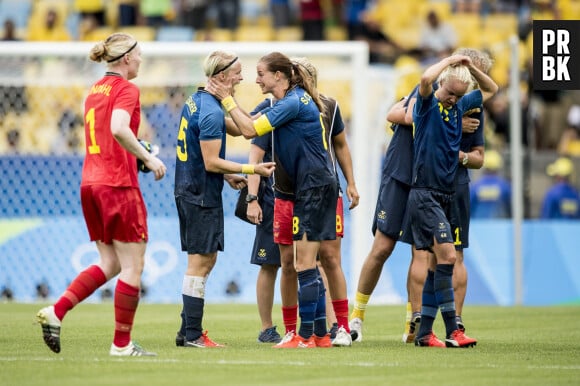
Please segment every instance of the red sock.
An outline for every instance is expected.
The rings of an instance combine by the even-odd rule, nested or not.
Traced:
[[[105,275],[99,266],[95,265],[92,265],[78,275],[72,282],[67,289],[54,305],[55,315],[61,320],[63,319],[67,312],[92,294],[97,289],[104,284],[107,280]]]
[[[296,332],[297,322],[297,317],[298,305],[293,305],[295,306],[286,307],[282,307],[283,322],[285,326],[286,330],[286,333],[292,331]]]
[[[125,347],[130,343],[131,337],[131,332],[136,311],[139,302],[140,288],[131,286],[118,279],[115,291],[114,301],[115,315],[115,331],[113,344],[118,347]]]
[[[350,331],[348,320],[348,299],[343,299],[339,300],[333,300],[332,303],[333,307],[337,320],[338,326],[344,328],[347,332],[351,332]]]

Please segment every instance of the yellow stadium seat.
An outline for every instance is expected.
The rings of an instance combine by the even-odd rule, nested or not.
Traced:
[[[45,17],[49,9],[54,9],[58,16],[57,24],[60,26],[64,26],[71,10],[70,3],[68,0],[38,0],[33,2],[33,6],[28,25],[32,26],[40,24],[44,24]]]
[[[342,116],[344,120],[350,119],[352,115],[351,102],[351,95],[352,97],[350,81],[344,80],[335,80],[328,79],[324,80],[319,80],[318,88],[321,93],[335,99],[339,104]],[[320,69],[325,67],[316,66]]]
[[[155,28],[148,26],[125,26],[120,28],[116,31],[129,34],[139,41],[144,42],[150,41],[154,41],[156,37],[156,32]]]
[[[280,41],[300,41],[302,38],[302,31],[300,27],[292,26],[287,27],[283,27],[279,28],[275,31],[275,40]]]
[[[421,29],[415,26],[409,27],[402,27],[392,31],[393,32],[389,34],[392,39],[396,42],[403,48],[408,50],[416,48],[419,46],[421,37]]]
[[[448,19],[453,16],[452,9],[450,1],[430,1],[428,2],[423,2],[418,5],[418,9],[417,16],[420,20],[426,20],[428,14],[431,10],[435,11],[441,21],[449,20]],[[461,14],[458,16],[463,16],[466,14]]]
[[[569,1],[562,1],[560,4],[560,12],[562,20],[580,20],[580,1],[576,0],[571,0]]]
[[[93,30],[88,32],[81,37],[80,40],[85,41],[89,41],[96,42],[104,40],[110,36],[111,34],[115,32],[113,28],[105,26],[106,27],[99,27]]]
[[[256,25],[252,26],[248,25],[241,25],[235,33],[235,40],[243,42],[245,41],[249,42],[268,41],[272,41],[274,38],[274,29],[270,26]]]
[[[407,95],[419,82],[423,70],[419,61],[411,56],[405,55],[401,55],[394,64],[394,69],[396,70],[397,74],[396,92],[395,99],[398,100]]]
[[[481,48],[482,42],[482,29],[481,18],[475,14],[454,14],[449,17],[446,22],[452,26],[456,32],[458,39],[457,45],[461,47]]]
[[[217,28],[213,28],[205,33],[198,33],[196,40],[201,41],[227,42],[234,41],[235,36],[232,30],[226,29]]]
[[[508,35],[517,33],[518,23],[517,17],[515,14],[507,13],[493,13],[488,15],[482,20],[483,24],[487,30],[493,30],[504,33]]]
[[[574,140],[570,141],[564,153],[572,157],[580,157],[580,140],[576,139],[578,140]]]
[[[347,32],[344,27],[338,26],[329,26],[325,28],[326,40],[331,41],[343,41],[348,40],[347,36]]]

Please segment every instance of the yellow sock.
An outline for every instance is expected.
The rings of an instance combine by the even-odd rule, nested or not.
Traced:
[[[371,295],[366,295],[361,293],[357,291],[355,298],[355,300],[353,310],[351,314],[351,319],[355,318],[359,318],[364,321],[365,312],[370,296]]]
[[[406,307],[406,314],[405,329],[405,333],[408,334],[410,330],[410,324],[412,316],[412,312],[411,303],[409,302],[407,302]]]

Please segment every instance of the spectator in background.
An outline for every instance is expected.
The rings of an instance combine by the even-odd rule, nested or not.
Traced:
[[[299,16],[301,28],[302,28],[303,36],[302,40],[307,41],[320,41],[325,40],[324,25],[324,12],[320,0],[300,0]]]
[[[218,0],[213,4],[217,9],[217,24],[218,28],[225,29],[232,31],[236,31],[239,27],[241,10],[240,0]]]
[[[209,0],[180,0],[178,7],[179,11],[180,23],[185,26],[191,27],[197,31],[201,31],[207,27],[206,17],[209,6]]]
[[[369,19],[365,14],[367,10],[368,0],[346,0],[344,7],[344,15],[347,31],[348,40],[357,40],[361,36],[365,36],[366,32],[365,19]]]
[[[140,3],[139,10],[142,17],[144,17],[146,25],[151,27],[158,28],[158,27],[168,25],[170,19],[174,17],[174,12],[172,0],[141,0]]]
[[[29,25],[29,33],[27,39],[29,41],[71,41],[72,37],[71,36],[65,27],[63,21],[59,20],[59,16],[56,10],[52,8],[49,8],[45,17],[44,23],[36,25]]]
[[[81,20],[88,18],[93,18],[96,23],[98,27],[106,25],[106,18],[105,5],[103,0],[74,0],[73,6],[73,10],[81,15]]]
[[[22,112],[27,110],[27,101],[25,87],[21,86],[5,85],[0,85],[0,118],[4,117],[9,111]],[[13,58],[6,58],[3,60],[4,70],[2,75],[13,79],[22,76],[21,72],[24,67],[24,58],[11,57]],[[14,20],[10,19],[6,19],[4,23],[4,31],[2,41],[9,41],[16,42],[21,40],[16,36]]]
[[[21,134],[19,128],[10,128],[6,133],[6,137],[7,147],[6,152],[9,154],[18,154],[22,151],[20,150],[21,144]]]
[[[270,0],[270,10],[272,17],[272,23],[274,28],[276,29],[289,26],[293,24],[295,18],[292,10],[290,4],[290,0]]]
[[[560,157],[553,163],[549,165],[546,170],[547,174],[554,178],[554,184],[549,188],[544,197],[541,213],[541,218],[546,219],[580,219],[580,195],[576,187],[573,186],[572,181],[574,170],[574,165],[570,159],[564,157]]]
[[[139,6],[139,0],[118,0],[118,19],[119,27],[130,26],[134,26],[138,24]]]
[[[503,166],[503,160],[501,155],[495,150],[487,150],[485,154],[482,177],[471,185],[471,196],[470,200],[471,204],[471,218],[507,218],[511,217],[511,184],[499,174]]]
[[[568,112],[567,119],[567,127],[562,134],[558,146],[558,153],[563,155],[573,153],[576,155],[576,152],[580,150],[575,150],[571,148],[572,144],[580,139],[580,104],[575,104],[570,107]]]
[[[6,19],[4,22],[4,32],[3,34],[2,41],[20,41],[20,40],[16,35],[16,31],[14,21],[11,19]]]
[[[427,13],[426,23],[423,25],[419,45],[419,49],[421,52],[422,59],[426,64],[430,64],[439,60],[444,57],[450,55],[457,45],[457,33],[451,25],[442,21],[436,11],[432,10]]]
[[[362,40],[367,42],[369,46],[369,63],[388,63],[393,64],[405,50],[394,40],[383,32],[381,25],[378,21],[369,14],[362,14],[362,23],[354,28],[353,27],[354,40]]]

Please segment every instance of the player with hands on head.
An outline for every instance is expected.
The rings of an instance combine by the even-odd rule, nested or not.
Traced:
[[[408,201],[409,215],[414,245],[417,250],[428,250],[433,252],[435,259],[430,264],[422,295],[421,323],[415,341],[416,346],[445,347],[467,347],[475,345],[477,341],[466,336],[457,324],[452,279],[456,255],[454,244],[454,235],[451,229],[453,195],[455,191],[455,174],[459,164],[458,160],[461,138],[463,112],[479,107],[497,91],[498,87],[493,80],[474,65],[470,57],[463,55],[453,55],[442,60],[426,69],[421,78],[417,97],[413,110],[413,122],[415,126],[413,168],[413,181]],[[445,344],[435,336],[432,329],[434,320],[440,308],[446,329]],[[477,82],[480,88],[469,92],[474,78]],[[439,86],[436,91],[432,86],[436,80]]]
[[[122,33],[114,33],[105,40],[95,44],[90,52],[90,59],[97,62],[106,61],[107,71],[104,76],[93,84],[85,101],[85,127],[86,149],[81,182],[81,205],[91,241],[95,241],[100,258],[99,262],[82,271],[71,283],[54,305],[41,309],[37,314],[37,319],[42,327],[44,341],[53,352],[60,352],[60,336],[61,322],[68,312],[115,276],[119,275],[114,295],[115,329],[110,356],[155,356],[131,340],[131,331],[140,296],[141,277],[144,267],[144,256],[148,239],[147,212],[138,182],[137,158],[154,174],[156,180],[162,179],[166,173],[166,167],[162,161],[143,147],[137,138],[141,115],[138,87],[129,81],[137,76],[141,62],[141,47],[132,36]]]
[[[182,288],[183,307],[181,317],[181,326],[176,337],[176,346],[204,348],[224,346],[211,340],[202,328],[204,309],[204,298],[206,282],[217,260],[217,253],[224,250],[224,219],[222,197],[224,178],[233,189],[242,189],[246,184],[246,178],[238,174],[270,176],[275,168],[275,163],[242,164],[225,159],[226,149],[226,135],[238,136],[243,134],[234,124],[226,124],[225,114],[219,100],[203,88],[200,88],[184,101],[177,139],[175,185],[174,191],[180,226],[181,247],[188,257]],[[242,81],[242,64],[236,55],[221,51],[214,51],[205,58],[203,68],[209,83],[213,79],[219,79],[222,84],[227,84],[228,93],[233,93],[233,88]]]

